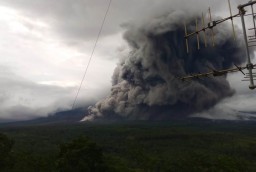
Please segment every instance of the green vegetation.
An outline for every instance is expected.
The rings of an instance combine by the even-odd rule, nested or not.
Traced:
[[[9,139],[6,135],[0,134],[0,171],[3,171],[8,169],[11,168],[12,164],[12,160],[13,161],[11,156],[11,152],[13,144],[13,141]]]
[[[100,147],[95,143],[84,137],[78,137],[80,138],[74,140],[71,142],[67,144],[62,145],[61,144],[59,157],[57,163],[58,170],[62,172],[81,171],[95,172],[99,172],[106,171],[107,167],[104,163],[102,151]]]
[[[16,172],[65,171],[102,171],[129,172],[158,171],[184,171],[195,172],[202,171],[217,172],[256,171],[256,123],[252,122],[223,122],[201,121],[173,121],[171,122],[139,122],[107,123],[92,123],[65,125],[25,126],[21,127],[5,126],[0,127],[0,132],[5,135],[0,135],[0,159],[1,167],[0,171]]]

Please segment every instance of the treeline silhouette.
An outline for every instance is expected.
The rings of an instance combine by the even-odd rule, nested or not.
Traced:
[[[223,171],[227,172],[236,171],[256,171],[256,127],[255,123],[232,123],[228,122],[218,123],[217,122],[156,122],[155,123],[145,122],[102,124],[51,125],[14,127],[0,127],[0,147],[0,171],[7,172],[80,172],[138,172],[149,171],[158,172],[167,171],[180,172],[217,171],[215,172]]]

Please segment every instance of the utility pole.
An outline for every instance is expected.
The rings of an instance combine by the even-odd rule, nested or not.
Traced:
[[[207,29],[211,31],[212,46],[214,47],[215,46],[214,39],[214,35],[213,28],[222,23],[226,21],[231,20],[233,31],[234,40],[236,40],[236,35],[234,27],[233,19],[236,17],[241,17],[241,20],[244,38],[247,63],[245,67],[238,67],[235,63],[236,68],[226,69],[218,71],[214,71],[216,72],[224,74],[225,73],[241,71],[245,75],[245,80],[241,80],[244,81],[248,81],[250,82],[249,87],[249,89],[255,89],[256,87],[254,83],[254,81],[256,77],[256,73],[253,73],[253,69],[255,69],[256,68],[256,64],[252,64],[251,58],[250,55],[249,47],[256,47],[255,43],[254,45],[252,44],[256,42],[256,26],[255,19],[256,15],[254,12],[253,5],[256,4],[256,0],[253,1],[251,0],[247,3],[238,6],[239,13],[232,15],[230,0],[228,0],[228,4],[229,8],[230,16],[222,19],[217,20],[213,20],[212,17],[210,7],[209,10],[209,22],[207,26],[205,27],[204,15],[202,15],[202,28],[198,29],[198,19],[196,19],[196,31],[192,32],[193,33],[188,33],[188,29],[185,23],[185,34],[184,39],[185,37],[187,53],[189,53],[189,44],[188,39],[196,35],[197,39],[197,43],[198,51],[200,48],[200,42],[199,35],[202,31],[204,33],[205,47],[207,47],[206,38],[205,40],[206,35],[205,33]],[[248,37],[247,35],[245,21],[245,16],[249,16],[251,15],[252,16],[253,24],[253,28],[247,29],[252,31],[253,29],[254,33],[253,35]],[[216,76],[213,72],[209,72],[207,73],[203,73],[191,75],[183,77],[179,77],[182,81],[189,80],[196,78],[206,77],[210,75]],[[251,13],[247,14],[246,13],[245,7],[249,7],[247,6],[251,6]],[[249,72],[245,74],[242,70],[245,70],[246,68]],[[248,40],[249,37],[249,42]]]
[[[246,30],[244,16],[246,13],[246,12],[244,8],[248,6],[251,6],[253,10],[253,6],[256,2],[256,1],[249,1],[248,3],[241,5],[238,6],[240,17],[241,15],[241,20],[242,24],[243,32],[244,37],[245,45],[247,60],[247,69],[249,73],[249,77],[250,83],[249,88],[251,89],[255,89],[256,87],[254,84],[254,78],[252,70],[254,67],[252,63],[251,62],[250,54],[249,49],[248,43]],[[253,14],[252,14],[253,16],[255,15]]]

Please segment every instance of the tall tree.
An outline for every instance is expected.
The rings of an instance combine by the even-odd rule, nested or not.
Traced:
[[[83,137],[79,137],[81,138],[76,139],[69,143],[60,146],[60,149],[59,158],[57,162],[57,168],[58,168],[60,172],[82,171],[91,172],[101,172],[108,171],[103,159],[103,154],[101,149],[96,143],[91,141],[87,138]]]

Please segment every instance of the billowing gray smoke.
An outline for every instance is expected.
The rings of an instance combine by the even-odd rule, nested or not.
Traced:
[[[176,76],[182,76],[193,73],[206,72],[210,70],[208,67],[216,69],[223,69],[233,67],[233,64],[241,64],[245,59],[243,48],[243,44],[239,44],[240,34],[238,34],[238,41],[233,40],[231,28],[227,25],[223,24],[214,29],[215,35],[215,47],[210,46],[210,31],[207,32],[208,47],[204,49],[203,38],[203,33],[201,36],[201,49],[198,51],[195,37],[190,39],[190,53],[186,54],[186,49],[184,41],[184,21],[188,22],[188,28],[189,32],[195,31],[195,20],[196,16],[188,16],[181,11],[173,11],[169,13],[152,19],[139,25],[128,24],[124,36],[130,47],[130,52],[126,57],[122,58],[113,75],[113,84],[110,95],[105,99],[100,101],[94,106],[89,108],[90,115],[83,120],[93,119],[100,117],[118,117],[128,119],[137,119],[154,120],[169,119],[188,116],[194,113],[209,109],[215,105],[221,100],[234,94],[225,76],[212,79],[208,78],[203,80],[195,80],[190,83],[183,82],[177,79]]]

